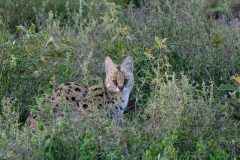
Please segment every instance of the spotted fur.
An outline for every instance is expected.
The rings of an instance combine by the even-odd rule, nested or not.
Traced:
[[[85,114],[89,114],[92,110],[94,106],[98,106],[98,108],[106,109],[108,112],[107,114],[113,122],[118,122],[127,106],[131,89],[132,89],[134,81],[133,70],[133,59],[129,56],[123,61],[121,65],[116,65],[109,56],[105,58],[105,67],[106,77],[104,87],[96,86],[98,85],[88,88],[84,87],[79,84],[75,82],[68,82],[64,84],[59,85],[52,93],[50,97],[50,102],[54,112],[54,118],[58,119],[58,117],[62,116],[61,110],[59,109],[62,102],[65,101],[71,102],[75,106],[76,106],[80,116],[84,116]],[[36,123],[37,115],[30,115],[27,120],[27,123],[32,127],[36,127]]]

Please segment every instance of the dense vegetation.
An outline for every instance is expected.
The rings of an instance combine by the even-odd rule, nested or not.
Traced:
[[[240,2],[236,0],[226,1],[153,0],[149,1],[131,0],[113,1],[94,0],[90,1],[78,0],[67,1],[61,0],[30,0],[1,0],[0,5],[0,101],[0,159],[147,159],[240,159],[240,77],[236,74],[240,74],[240,36],[238,19]],[[101,83],[105,73],[103,64],[105,56],[110,56],[115,62],[121,62],[128,54],[134,58],[134,67],[135,85],[131,95],[129,106],[121,122],[117,125],[111,124],[109,120],[100,118],[101,110],[76,122],[70,119],[57,122],[53,122],[51,109],[43,100],[44,95],[49,95],[52,89],[62,83],[69,81],[75,81],[83,85],[88,86]],[[30,112],[39,113],[44,120],[38,120],[38,129],[31,129],[24,123]],[[70,106],[65,106],[65,114],[70,116],[73,110]]]

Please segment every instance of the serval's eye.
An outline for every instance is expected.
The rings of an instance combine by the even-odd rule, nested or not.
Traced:
[[[115,84],[113,85],[118,85],[117,80],[113,80],[111,81]]]
[[[129,79],[125,79],[124,81],[124,85],[126,85],[128,83]]]

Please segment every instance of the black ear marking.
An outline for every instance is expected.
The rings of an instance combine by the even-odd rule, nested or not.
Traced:
[[[118,65],[116,66],[119,72],[121,70],[121,66]]]

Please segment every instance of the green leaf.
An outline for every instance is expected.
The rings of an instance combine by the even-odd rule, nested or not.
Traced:
[[[36,25],[32,23],[31,26],[30,26],[28,31],[31,33],[35,32]]]
[[[229,95],[232,97],[230,98],[236,99],[237,97],[237,93],[236,92],[238,91],[233,91],[235,92],[229,92]]]
[[[211,154],[210,153],[210,158],[209,156],[210,160],[215,160],[214,156]]]
[[[236,98],[239,98],[240,96],[240,92],[238,91],[237,90],[235,94]]]
[[[155,44],[151,47],[151,51],[152,50],[159,48],[160,47],[156,44]]]
[[[213,40],[214,44],[221,44],[222,42],[222,41],[221,37],[217,34],[216,34]]]
[[[22,30],[26,33],[28,33],[28,32],[25,27],[24,28],[21,24],[20,26],[16,26],[17,30]]]
[[[47,140],[51,138],[51,135],[47,135],[45,138],[45,140]]]
[[[144,56],[137,58],[133,61],[136,63],[139,63],[143,61],[148,61],[148,58],[146,57],[142,57]]]
[[[219,88],[219,90],[225,91],[223,90],[229,90],[233,91],[237,89],[233,86],[229,84],[225,85],[221,84]]]
[[[62,43],[62,44],[66,44],[70,42],[70,40],[65,38],[63,38],[61,39]]]
[[[161,46],[164,48],[166,52],[170,52],[170,51],[166,45]]]
[[[118,50],[122,56],[123,52],[124,54],[124,48],[121,40],[120,42],[119,40],[118,45]]]
[[[117,38],[118,37],[112,37],[111,41],[110,39],[110,44],[114,42]]]
[[[167,38],[164,38],[162,41],[162,43],[166,42]]]
[[[40,131],[44,131],[44,126],[43,125],[39,125],[39,129]]]

